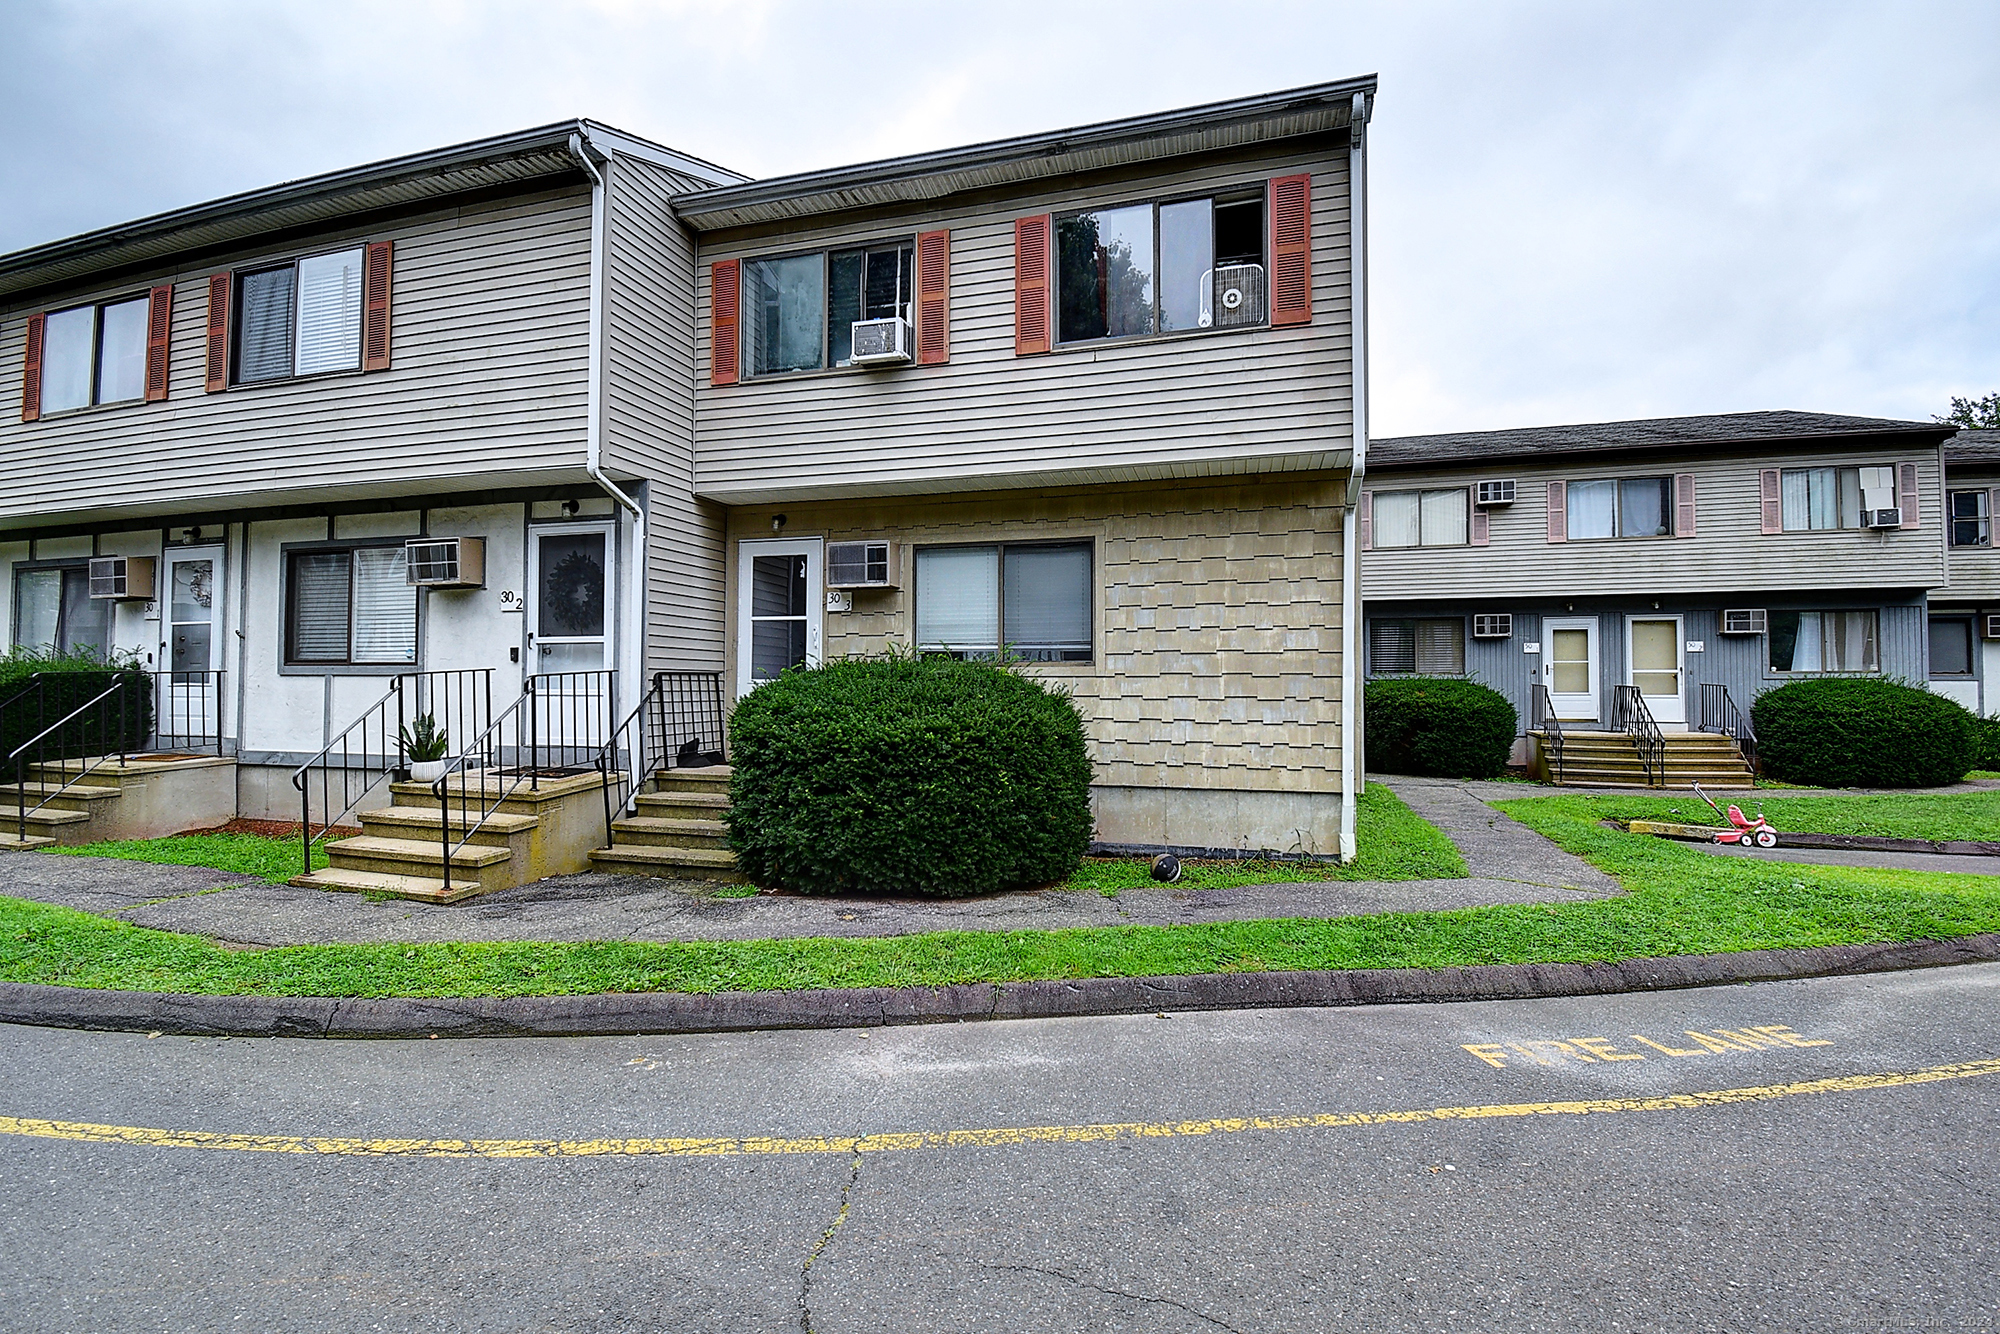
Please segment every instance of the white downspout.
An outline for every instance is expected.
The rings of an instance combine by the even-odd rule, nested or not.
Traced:
[[[586,471],[614,502],[632,516],[633,534],[627,567],[626,612],[618,656],[626,670],[619,674],[629,682],[622,702],[614,689],[612,728],[616,726],[644,692],[639,687],[644,642],[646,562],[649,554],[646,516],[639,505],[604,473],[601,467],[602,381],[606,211],[606,184],[586,149],[581,129],[570,134],[569,151],[592,178],[586,417]]]
[[[1360,725],[1362,681],[1360,640],[1361,616],[1358,504],[1364,483],[1368,432],[1368,376],[1367,353],[1365,131],[1370,107],[1366,93],[1353,95],[1350,123],[1349,177],[1352,415],[1352,462],[1343,519],[1340,736],[1342,790],[1339,839],[1340,861],[1351,864],[1358,854],[1357,822],[1360,787],[1364,779],[1363,742]]]

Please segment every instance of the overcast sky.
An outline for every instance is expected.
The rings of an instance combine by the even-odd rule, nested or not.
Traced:
[[[172,0],[0,1],[0,110],[13,128],[0,151],[0,252],[262,185],[565,118],[586,115],[755,176],[838,165],[1376,72],[1381,88],[1370,144],[1375,435],[1772,408],[1927,419],[1951,397],[2000,391],[2000,2],[1966,3],[1320,3],[1007,4],[711,3],[706,0],[380,0],[351,4]]]

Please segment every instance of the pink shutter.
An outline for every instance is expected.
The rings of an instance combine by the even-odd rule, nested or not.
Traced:
[[[1365,490],[1361,493],[1357,511],[1360,548],[1365,551],[1372,549],[1372,491]]]
[[[205,344],[205,393],[215,393],[227,390],[231,273],[224,272],[210,276]]]
[[[1311,265],[1310,176],[1303,174],[1272,179],[1269,190],[1271,243],[1270,322],[1273,327],[1309,323],[1311,319]]]
[[[1546,540],[1551,543],[1566,542],[1566,482],[1552,481],[1547,484]]]
[[[917,364],[922,365],[946,364],[949,356],[949,231],[933,231],[919,234],[916,239],[916,329]]]
[[[1989,545],[2000,550],[2000,487],[1995,487],[1990,490],[1988,515],[1989,525]]]
[[[1017,355],[1047,353],[1051,347],[1050,275],[1051,261],[1050,216],[1043,214],[1015,220],[1015,306]]]
[[[26,329],[21,417],[22,422],[36,421],[40,418],[42,366],[45,337],[46,314],[36,313],[28,318]]]
[[[1696,536],[1696,487],[1694,474],[1681,473],[1674,476],[1675,499],[1675,514],[1673,534],[1677,539]]]
[[[1898,505],[1902,516],[1901,529],[1917,529],[1920,525],[1918,467],[1913,463],[1898,464]]]
[[[1488,546],[1490,542],[1490,514],[1485,508],[1475,508],[1470,517],[1470,531],[1469,544],[1473,546]]]
[[[152,288],[149,295],[148,334],[144,382],[144,402],[165,401],[169,398],[172,286],[165,285]]]
[[[740,260],[720,260],[712,265],[710,315],[711,384],[718,386],[737,384],[739,377]]]
[[[363,370],[369,372],[389,369],[391,364],[391,316],[393,241],[370,243],[364,252]]]
[[[1763,534],[1781,533],[1783,529],[1780,493],[1780,474],[1778,469],[1764,469],[1759,472],[1760,488],[1760,529]]]

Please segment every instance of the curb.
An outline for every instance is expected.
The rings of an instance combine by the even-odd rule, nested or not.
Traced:
[[[1487,965],[1445,968],[1306,971],[962,984],[931,988],[870,988],[702,994],[646,993],[540,997],[347,999],[195,995],[98,990],[17,983],[0,984],[0,1023],[200,1036],[386,1038],[625,1035],[864,1027],[1002,1019],[1101,1016],[1156,1012],[1552,998],[1862,974],[2000,960],[2000,932],[1949,940],[1773,950],[1588,964]]]

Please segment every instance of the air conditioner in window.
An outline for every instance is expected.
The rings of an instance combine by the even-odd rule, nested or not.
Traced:
[[[1473,619],[1473,638],[1478,639],[1503,639],[1510,638],[1512,633],[1511,614],[1474,614]]]
[[[864,366],[907,364],[912,360],[913,335],[910,322],[898,316],[871,320],[856,321],[851,324],[851,362]]]
[[[2000,640],[2000,614],[1988,613],[1983,618],[1983,638],[1990,640]]]
[[[830,542],[826,549],[826,584],[829,589],[880,589],[896,587],[896,543],[887,541]]]
[[[93,599],[106,599],[122,601],[152,601],[155,596],[156,559],[152,557],[109,556],[91,558],[89,565],[89,596]]]
[[[1509,505],[1515,501],[1516,483],[1511,479],[1478,482],[1474,503],[1480,507],[1493,507]]]
[[[1722,614],[1721,633],[1725,635],[1761,635],[1767,633],[1767,613],[1765,609],[1725,609]]]
[[[1863,527],[1871,529],[1894,529],[1902,527],[1903,517],[1901,508],[1890,507],[1862,511]]]
[[[439,589],[473,589],[485,587],[484,561],[485,539],[481,537],[413,538],[405,543],[406,583],[411,586]]]
[[[1264,266],[1256,264],[1231,264],[1218,267],[1213,272],[1214,286],[1213,307],[1203,312],[1199,322],[1202,326],[1229,328],[1260,324],[1265,320],[1266,278]]]

